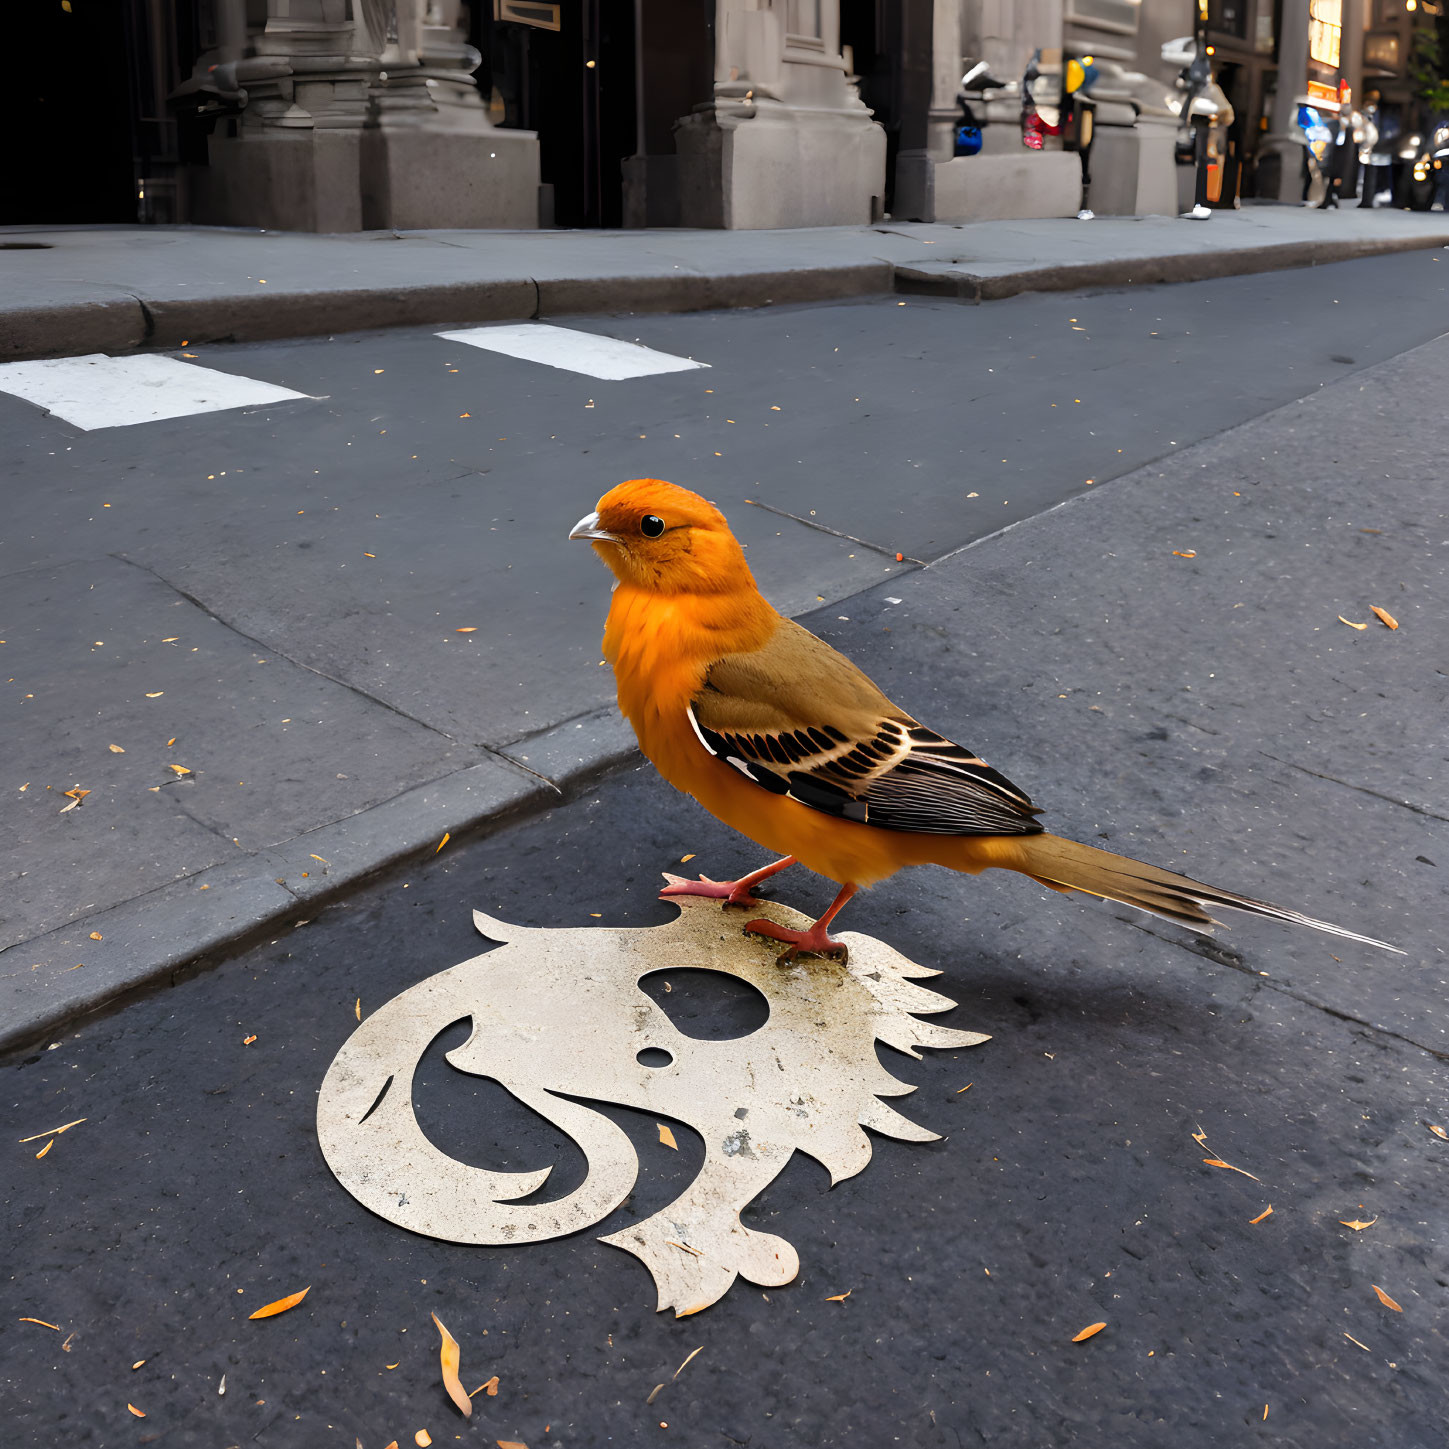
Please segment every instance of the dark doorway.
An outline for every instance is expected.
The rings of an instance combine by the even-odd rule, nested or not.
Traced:
[[[564,0],[564,4],[510,8],[515,15],[534,10],[547,17],[542,25],[484,15],[475,19],[475,40],[484,58],[478,79],[498,124],[537,131],[540,143],[541,181],[552,197],[553,223],[563,227],[619,227],[622,223],[622,162],[635,145],[635,94],[634,0]]]

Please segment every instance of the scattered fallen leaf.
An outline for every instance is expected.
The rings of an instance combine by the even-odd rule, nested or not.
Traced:
[[[845,1293],[829,1296],[824,1300],[832,1302],[843,1302],[850,1296],[853,1290],[847,1290]]]
[[[1205,1146],[1206,1133],[1199,1124],[1198,1130],[1190,1135],[1200,1146]]]
[[[1373,1219],[1365,1221],[1361,1220],[1339,1220],[1342,1225],[1347,1226],[1356,1231],[1363,1231],[1378,1221],[1378,1215]]]
[[[1370,607],[1372,613],[1383,623],[1392,630],[1397,630],[1399,626],[1398,621],[1390,614],[1385,610],[1376,605]]]
[[[54,1144],[55,1139],[51,1138],[40,1151],[35,1154],[37,1159],[43,1158],[51,1149]]]
[[[675,1380],[692,1359],[702,1351],[703,1345],[702,1345],[691,1352],[675,1371],[671,1381]]]
[[[71,1121],[57,1128],[39,1133],[17,1140],[22,1144],[38,1140],[42,1138],[57,1136],[88,1120],[83,1118]]]
[[[969,1090],[974,1083],[969,1083],[962,1088],[957,1090],[956,1094],[959,1095]]]
[[[330,862],[326,860],[322,857],[313,853],[309,853],[311,858],[317,860],[325,865],[330,866]]]
[[[1367,1346],[1350,1334],[1345,1331],[1343,1335],[1366,1352],[1371,1352]]]
[[[1263,1413],[1262,1417],[1265,1422],[1268,1416],[1269,1412],[1269,1405],[1265,1404],[1263,1409]]]
[[[177,775],[182,776],[192,773],[191,769],[170,762],[166,767]]]
[[[224,1396],[226,1391],[226,1374],[223,1373],[220,1379],[217,1392],[219,1396]]]
[[[108,745],[108,748],[110,752],[118,754],[125,753],[125,749],[113,743]]]
[[[1101,1321],[1088,1326],[1075,1335],[1071,1341],[1075,1343],[1084,1341],[1096,1335],[1106,1327],[1106,1321]]]
[[[94,931],[89,934],[90,939],[97,941],[103,940],[103,935],[99,932]]]
[[[294,1307],[302,1301],[310,1290],[310,1285],[298,1292],[268,1304],[249,1315],[249,1319],[262,1319],[277,1315]]]
[[[1173,555],[1190,559],[1196,557],[1196,550],[1173,550]]]
[[[658,1383],[652,1389],[646,1399],[646,1405],[652,1405],[655,1400],[665,1387],[664,1383]]]
[[[356,1000],[355,1009],[356,1019],[360,1022],[362,1018],[360,1006],[360,996]]]
[[[1355,630],[1367,630],[1367,623],[1359,623],[1346,619],[1343,615],[1338,615],[1339,620]]]
[[[145,697],[149,699],[163,697],[164,691],[158,691],[160,692],[147,693]]]
[[[460,1346],[435,1313],[430,1315],[441,1336],[440,1361],[443,1384],[450,1398],[465,1417],[471,1415],[471,1398],[463,1389],[458,1374],[460,1359]]]
[[[1250,1225],[1255,1225],[1271,1215],[1274,1211],[1271,1203],[1265,1210],[1256,1217],[1250,1220]]]
[[[77,1335],[74,1330],[62,1343],[61,1348],[63,1352],[70,1352],[72,1342]]]
[[[145,1412],[137,1408],[132,1404],[128,1402],[127,1407],[130,1413],[136,1417],[141,1418],[147,1417]]]
[[[17,1321],[33,1323],[56,1331],[60,1331],[60,1326],[38,1318],[25,1316],[27,1317],[20,1317]]]
[[[414,1436],[415,1443],[422,1449],[426,1449],[432,1443],[431,1436],[425,1428],[416,1432]]]
[[[671,1129],[666,1124],[657,1124],[660,1143],[672,1149],[678,1150],[677,1142]]]
[[[496,1374],[487,1381],[472,1392],[470,1398],[481,1392],[485,1392],[488,1397],[496,1397],[498,1393],[499,1379]]]
[[[518,1441],[503,1441],[495,1441],[499,1449],[527,1449],[526,1445]]]
[[[681,857],[680,863],[686,863],[695,858],[695,853],[690,853]]]
[[[1384,1306],[1396,1312],[1403,1313],[1402,1307],[1381,1288],[1377,1285],[1371,1283],[1374,1292]]]
[[[60,809],[59,814],[64,814],[76,809],[81,804],[80,800],[76,799]]]
[[[1232,1171],[1239,1173],[1255,1181],[1261,1181],[1252,1174],[1220,1159],[1203,1159],[1205,1165]]]
[[[1438,1137],[1445,1140],[1449,1140],[1449,1132],[1442,1126],[1430,1124],[1428,1129]]]
[[[170,748],[175,745],[177,737],[173,737],[166,742],[166,747]]]
[[[435,854],[440,853],[442,849],[449,841],[451,837],[450,832],[446,832],[435,849]]]
[[[454,632],[463,633],[468,633],[477,632],[477,626],[467,626],[465,627],[455,628]]]
[[[400,1366],[400,1362],[388,1365],[384,1365],[387,1370],[394,1370]]]
[[[243,1045],[250,1045],[257,1040],[257,1035],[253,1034],[244,1038]]]

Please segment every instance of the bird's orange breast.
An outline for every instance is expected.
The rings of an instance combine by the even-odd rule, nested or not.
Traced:
[[[707,610],[692,596],[659,596],[621,584],[614,594],[602,648],[615,674],[620,709],[633,726],[642,751],[671,785],[695,798],[705,809],[769,851],[795,857],[808,868],[835,881],[870,886],[908,865],[939,863],[971,871],[1006,862],[992,858],[998,837],[955,838],[887,830],[825,814],[761,787],[703,747],[690,721],[689,706],[703,685],[708,665],[723,655],[758,648],[780,618],[767,604],[768,618],[743,601],[735,612],[712,600]]]

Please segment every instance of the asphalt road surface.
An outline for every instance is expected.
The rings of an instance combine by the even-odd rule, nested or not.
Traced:
[[[1445,1018],[1443,730],[1442,342],[1399,357],[1440,330],[1442,263],[1417,255],[1189,287],[962,307],[892,301],[775,312],[577,323],[711,366],[617,383],[509,365],[417,333],[213,351],[206,364],[327,399],[77,435],[1,397],[9,462],[25,464],[0,577],[132,556],[226,617],[357,674],[397,661],[376,697],[472,734],[518,727],[519,698],[548,718],[606,697],[593,655],[608,585],[594,558],[557,537],[616,478],[650,471],[704,488],[740,520],[765,583],[807,615],[909,707],[981,751],[1051,810],[1050,826],[1395,940],[1405,958],[1252,921],[1211,943],[1123,909],[1051,895],[1028,881],[914,872],[853,902],[843,923],[946,973],[932,984],[960,1005],[938,1022],[991,1034],[984,1047],[881,1059],[919,1091],[898,1106],[945,1140],[920,1145],[875,1138],[872,1164],[838,1186],[801,1155],[743,1216],[798,1248],[799,1279],[766,1291],[742,1282],[698,1318],[656,1316],[647,1272],[595,1238],[658,1210],[698,1170],[705,1144],[681,1121],[664,1147],[655,1118],[606,1106],[643,1162],[634,1194],[597,1228],[527,1248],[466,1248],[412,1235],[370,1215],[335,1182],[316,1148],[316,1090],[359,1015],[482,949],[469,912],[540,927],[660,924],[659,870],[742,871],[759,854],[640,767],[572,801],[387,877],[234,958],[6,1062],[0,1401],[7,1445],[267,1446],[452,1444],[768,1446],[1363,1445],[1439,1449],[1449,1297],[1449,1026]],[[544,1196],[568,1192],[586,1170],[571,1142],[498,1087],[443,1060],[467,1030],[456,1023],[430,1045],[417,1090],[418,1118],[438,1146],[482,1167],[556,1169]],[[684,974],[654,998],[689,1035],[738,1036],[759,1025],[751,997]],[[442,1393],[432,1312],[459,1338],[465,1390],[499,1377],[465,1424]],[[1134,467],[1111,490],[952,558],[958,546]],[[1333,615],[1388,600],[1403,627],[1348,630]],[[824,907],[832,888],[797,872],[775,894],[804,910]],[[316,759],[346,773],[364,748],[338,734]],[[859,545],[742,503],[748,496],[859,538]],[[442,643],[464,589],[480,633]],[[455,660],[485,635],[488,687]],[[311,1285],[298,1308],[253,1323],[255,1308]]]

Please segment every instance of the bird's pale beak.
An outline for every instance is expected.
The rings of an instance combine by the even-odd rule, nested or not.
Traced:
[[[614,536],[600,527],[600,514],[595,510],[582,518],[571,530],[568,536],[572,540],[593,540],[614,541]]]

